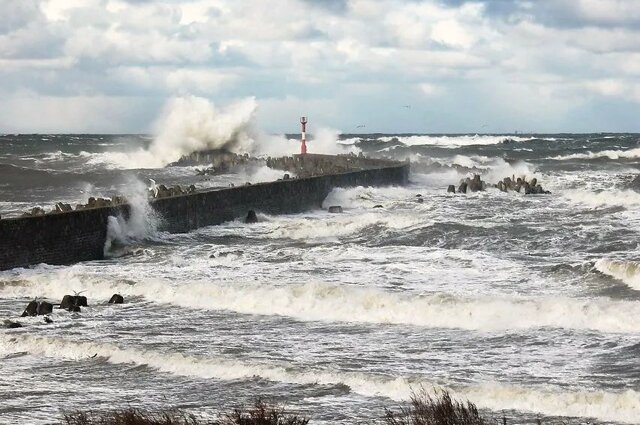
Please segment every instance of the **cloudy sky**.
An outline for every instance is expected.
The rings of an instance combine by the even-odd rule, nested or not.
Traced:
[[[253,95],[259,104],[257,120],[262,129],[272,132],[297,131],[299,114],[308,114],[312,123],[350,132],[358,131],[377,132],[543,132],[640,131],[640,0],[231,0],[0,0],[0,132],[148,132],[168,98],[189,95],[204,97],[221,106]]]

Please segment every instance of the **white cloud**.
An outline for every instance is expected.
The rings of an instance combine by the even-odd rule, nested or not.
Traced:
[[[222,102],[253,95],[265,99],[273,127],[288,122],[277,118],[276,107],[289,111],[311,105],[318,109],[308,113],[321,117],[327,126],[370,120],[372,104],[384,109],[388,99],[413,97],[428,106],[430,97],[445,93],[452,104],[449,116],[478,113],[477,109],[493,110],[493,93],[509,94],[509,90],[546,100],[548,106],[534,103],[541,118],[536,123],[572,121],[571,109],[595,115],[598,99],[623,102],[636,101],[640,74],[640,9],[636,0],[560,0],[501,4],[502,13],[494,13],[496,2],[446,2],[435,0],[350,0],[341,8],[321,7],[307,1],[218,0],[142,1],[120,0],[23,0],[5,8],[0,19],[0,93],[32,100],[40,109],[60,98],[59,105],[96,104],[112,97],[117,104],[123,98],[138,99],[148,109],[148,99],[188,93],[212,97]],[[533,119],[526,102],[521,110],[514,107],[509,119]],[[473,101],[479,108],[466,110],[452,105]],[[78,123],[70,119],[65,123],[70,130]],[[21,96],[24,88],[33,93],[32,97]],[[452,126],[465,120],[451,119]],[[97,113],[97,106],[87,108]]]
[[[434,96],[440,94],[441,90],[439,87],[433,84],[429,83],[422,83],[418,85],[418,87],[423,94],[429,97]]]
[[[148,110],[149,106],[139,99],[126,97],[84,96],[63,97],[45,96],[32,93],[18,93],[10,96],[5,96],[0,104],[0,127],[3,132],[21,132],[28,131],[46,133],[57,133],[70,131],[94,133],[107,132],[130,132],[139,125],[135,121],[140,118],[141,111]]]

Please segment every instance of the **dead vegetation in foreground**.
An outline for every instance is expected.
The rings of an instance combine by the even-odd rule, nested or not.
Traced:
[[[149,412],[133,408],[103,412],[76,412],[64,414],[61,424],[66,425],[306,425],[310,423],[310,419],[287,411],[284,406],[276,404],[271,405],[258,398],[252,407],[235,409],[218,420],[204,420],[178,410],[169,410],[158,412]],[[385,408],[383,418],[377,421],[372,421],[372,425],[508,425],[507,418],[497,419],[483,416],[471,401],[462,402],[452,399],[449,393],[444,391],[431,395],[423,389],[417,393],[413,393],[407,406],[399,407],[397,411]],[[536,424],[541,425],[539,419]],[[562,425],[569,425],[566,421]]]

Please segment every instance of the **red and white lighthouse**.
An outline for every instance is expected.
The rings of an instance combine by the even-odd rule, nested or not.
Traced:
[[[307,117],[303,117],[300,118],[301,126],[301,154],[304,154],[303,155],[307,153],[306,138],[306,129]]]

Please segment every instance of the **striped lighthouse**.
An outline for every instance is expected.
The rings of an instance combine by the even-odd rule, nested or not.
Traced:
[[[301,126],[301,154],[304,154],[303,155],[307,153],[306,138],[306,129],[307,117],[303,117],[300,118]]]

